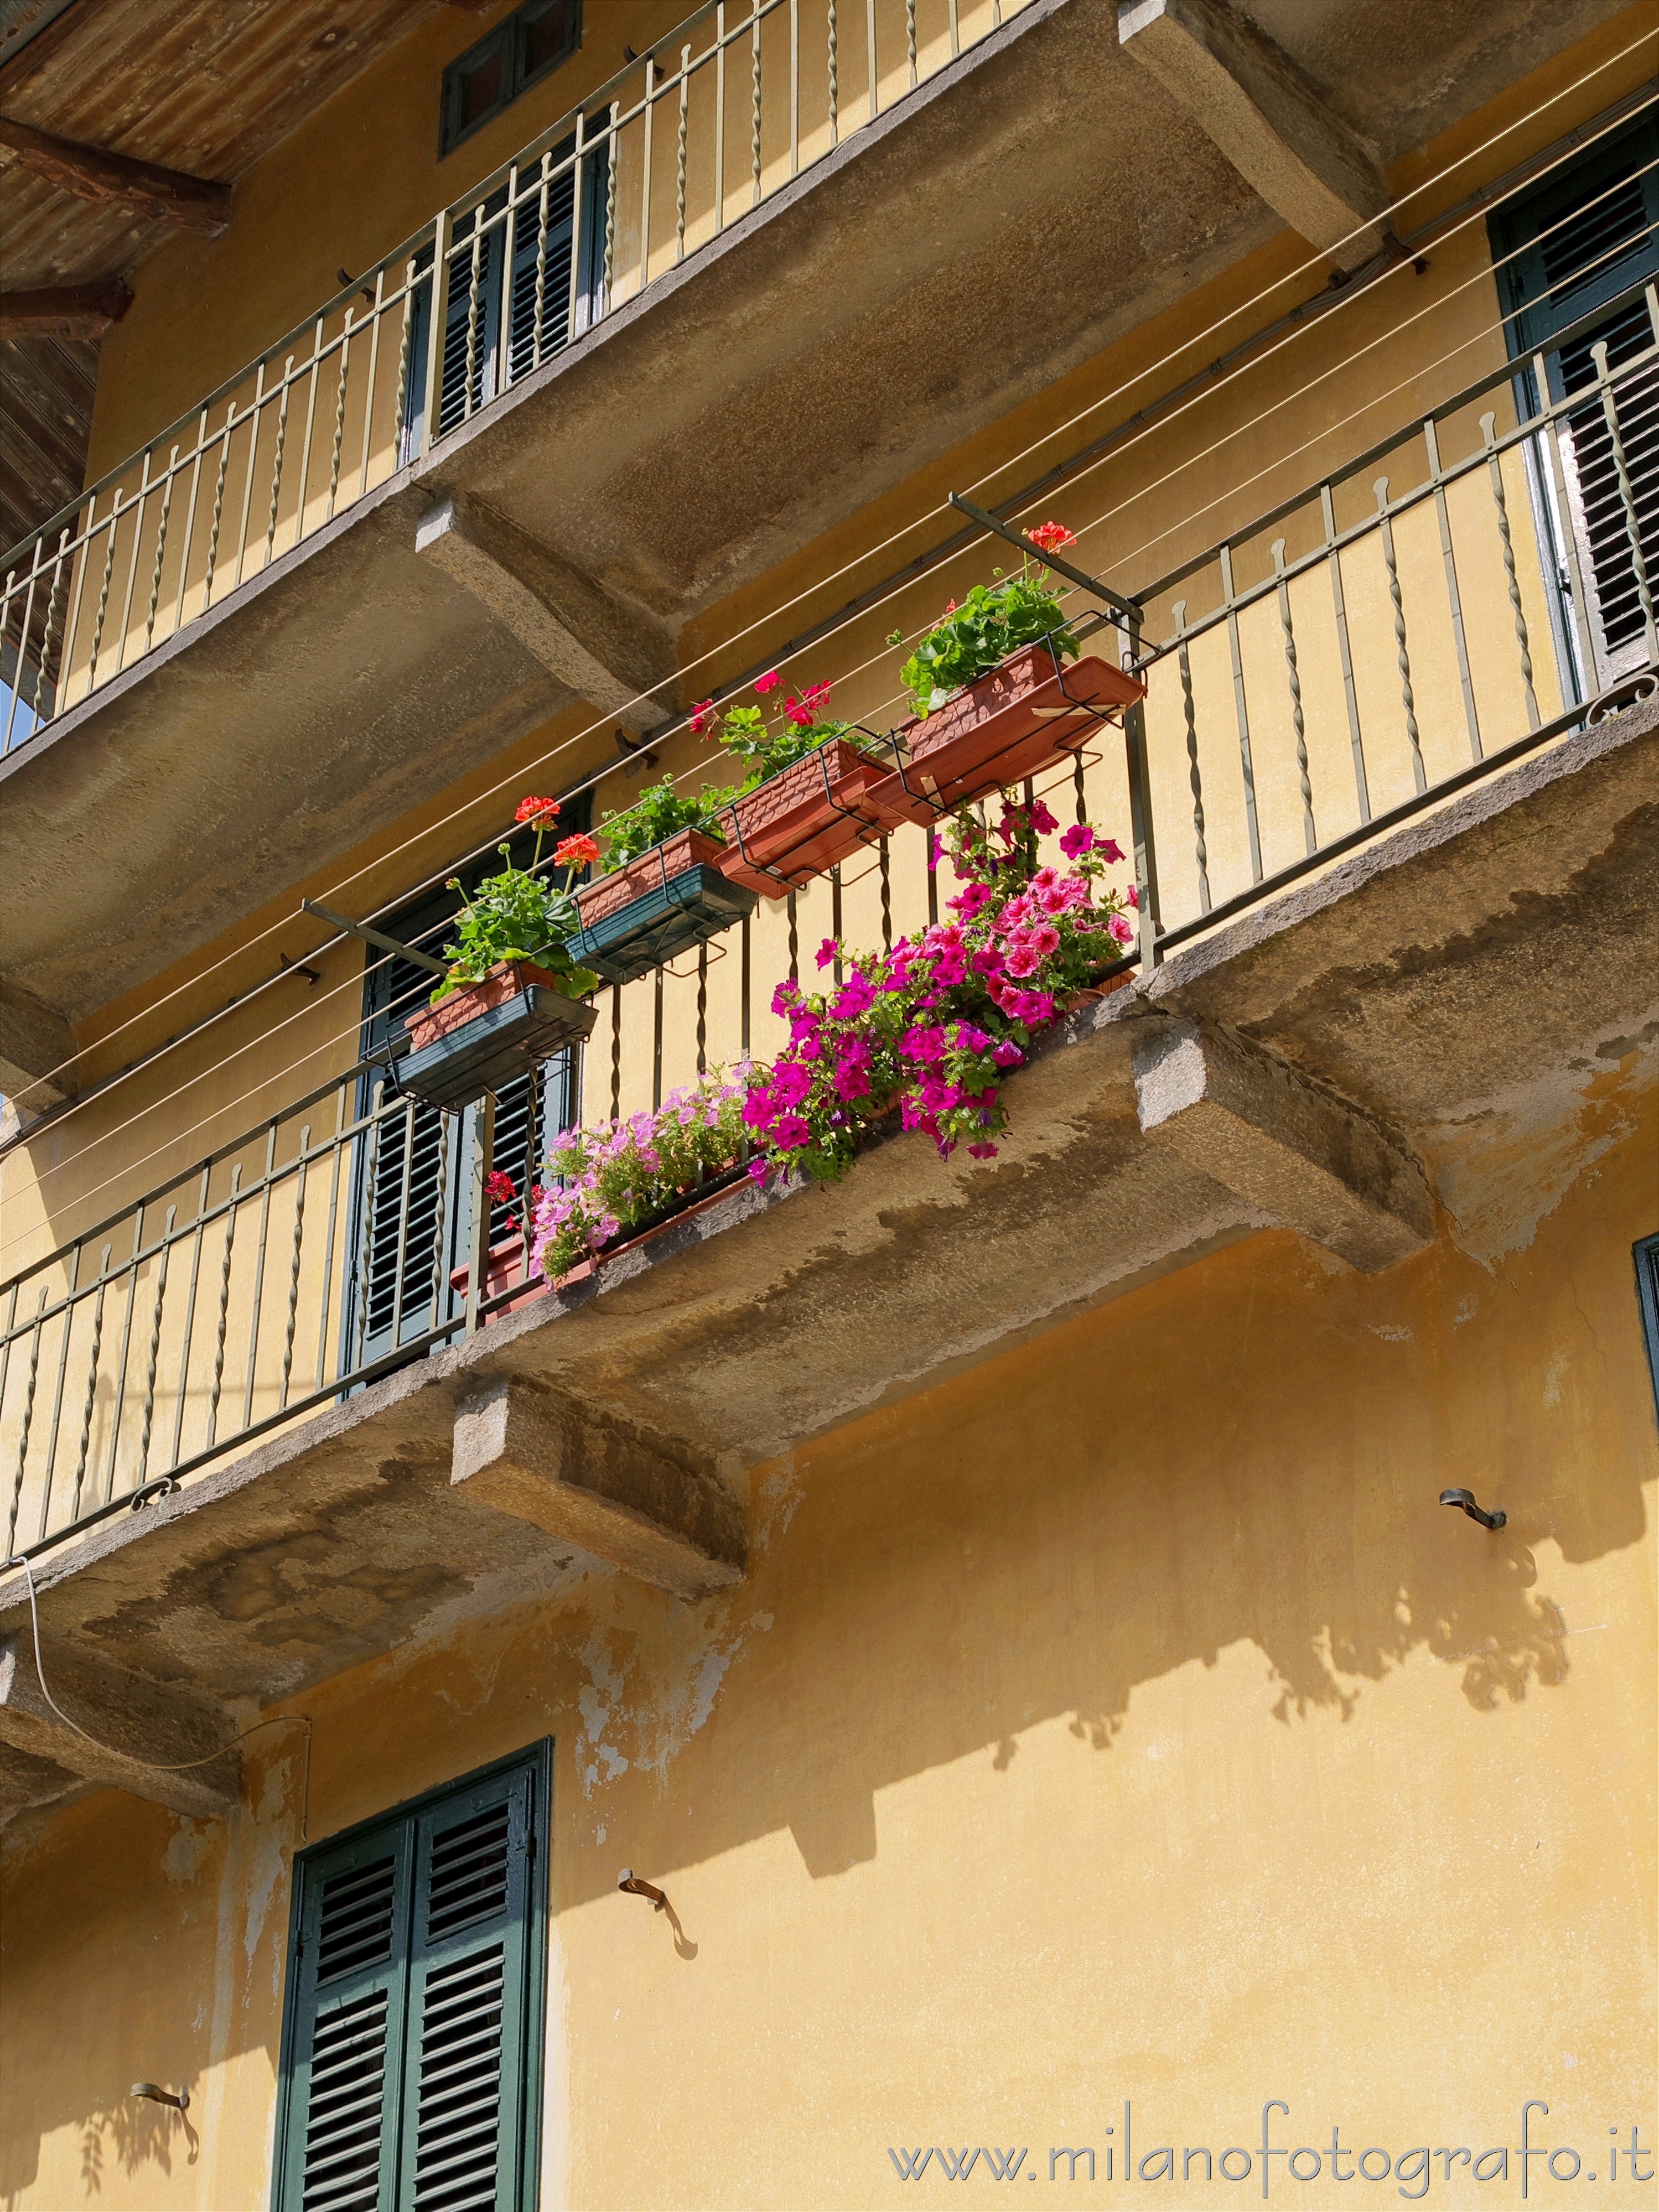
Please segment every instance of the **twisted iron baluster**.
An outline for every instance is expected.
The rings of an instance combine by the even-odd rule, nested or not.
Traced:
[[[297,1306],[301,1258],[307,1172],[311,1126],[302,1125],[300,1138],[300,1164],[297,1175],[296,1205],[290,1264],[290,1272],[278,1407],[286,1407],[291,1374],[294,1343],[297,1322]]]
[[[836,0],[829,0],[828,20],[828,82],[829,118],[832,146],[838,143],[838,32]]]
[[[144,640],[145,651],[151,647],[159,602],[179,447],[175,443],[171,449],[158,526],[157,548],[148,605]]]
[[[1277,581],[1278,605],[1283,634],[1296,743],[1300,789],[1304,808],[1305,851],[1312,855],[1317,844],[1313,808],[1300,678],[1285,563],[1285,539],[1274,540],[1271,550]]]
[[[1488,454],[1489,476],[1495,504],[1501,548],[1521,664],[1529,727],[1536,730],[1540,720],[1535,693],[1528,632],[1519,586],[1500,459],[1495,436],[1496,416],[1490,411],[1480,418],[1480,430]]]
[[[78,1520],[95,1403],[106,1291],[112,1244],[103,1246],[94,1306],[94,1316],[88,1376],[70,1519]]]
[[[1412,681],[1402,599],[1388,501],[1389,479],[1386,476],[1376,478],[1374,486],[1380,515],[1382,540],[1394,614],[1394,624],[1407,732],[1412,750],[1414,782],[1417,792],[1422,793],[1427,787]]]
[[[269,566],[272,557],[279,502],[281,477],[283,466],[287,424],[292,387],[291,378],[295,357],[289,355],[285,361],[282,394],[279,404],[274,453],[273,476],[265,537],[265,566]],[[342,412],[340,422],[337,427],[335,453],[335,469],[337,476],[339,439],[343,420]]]
[[[144,1481],[152,1432],[163,1307],[167,1285],[171,1242],[177,1214],[177,1206],[168,1208],[165,1224],[148,1354],[143,1416],[142,1424],[136,1487]],[[113,1495],[114,1462],[112,1455],[110,1495]]]
[[[1198,871],[1200,910],[1208,913],[1212,902],[1207,869],[1207,850],[1201,779],[1196,734],[1195,710],[1186,623],[1187,601],[1175,601],[1173,610],[1179,641],[1177,659],[1182,688],[1192,796],[1195,857]]]

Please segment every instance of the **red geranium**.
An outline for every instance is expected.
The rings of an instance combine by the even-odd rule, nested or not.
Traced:
[[[600,848],[594,838],[586,833],[578,833],[564,838],[556,848],[553,858],[556,865],[573,868],[592,865],[599,860]]]
[[[558,803],[550,798],[526,796],[520,802],[515,812],[514,820],[517,824],[533,823],[544,829],[549,826],[560,811]]]
[[[1076,535],[1057,521],[1050,520],[1034,528],[1028,534],[1031,541],[1046,552],[1054,552],[1076,543]]]

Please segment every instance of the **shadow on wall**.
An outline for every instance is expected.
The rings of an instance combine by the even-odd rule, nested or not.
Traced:
[[[1492,1273],[1444,1244],[1380,1279],[1340,1272],[1289,1235],[1261,1236],[811,1447],[756,1477],[756,1565],[750,1585],[726,1603],[689,1610],[618,1589],[579,1653],[586,1680],[554,1721],[597,1816],[627,1797],[629,1850],[664,1872],[787,1826],[815,1878],[874,1857],[876,1793],[916,1773],[984,1751],[1000,1772],[1016,1766],[1021,1732],[1060,1716],[1082,1743],[1109,1752],[1137,1687],[1246,1644],[1264,1655],[1268,1680],[1227,1724],[1248,1732],[1327,1715],[1348,1723],[1373,1687],[1425,1651],[1475,1714],[1492,1715],[1566,1680],[1575,1621],[1540,1577],[1546,1545],[1580,1565],[1638,1542],[1646,1528],[1641,1487],[1659,1468],[1631,1264],[1629,1218],[1646,1205],[1644,1132],[1597,1173],[1597,1219],[1571,1204]],[[1437,1502],[1450,1485],[1508,1510],[1508,1526],[1491,1534]],[[672,1773],[672,1790],[641,1792],[635,1775]],[[592,1867],[575,1863],[572,1900],[589,1893]]]

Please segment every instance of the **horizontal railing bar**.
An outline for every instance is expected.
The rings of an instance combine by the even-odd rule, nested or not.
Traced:
[[[1490,391],[1511,384],[1528,368],[1528,361],[1516,357],[1454,395],[1319,481],[1334,486],[1348,482],[1419,435],[1425,421],[1437,424],[1466,409]],[[1317,484],[1296,494],[1143,588],[1139,595],[1143,605],[1162,596],[1216,559],[1223,550],[1236,550],[1303,508],[1316,493]],[[1648,279],[1630,286],[1548,340],[1547,350],[1553,355],[1570,346],[1613,315],[1645,295]],[[1542,406],[1538,414],[1505,436],[1509,443],[1537,432],[1563,414],[1591,400],[1598,388],[1594,380],[1574,393]],[[1647,357],[1645,354],[1620,366],[1619,375]]]
[[[133,1498],[155,1489],[162,1476],[178,1481],[255,1437],[335,1398],[430,1350],[465,1328],[464,1313],[449,1322],[423,1333],[240,1430],[138,1484],[100,1507],[0,1562],[0,1568],[22,1559],[32,1559],[123,1509],[131,1509]]]
[[[1580,702],[1504,748],[1468,765],[1285,867],[1187,922],[1158,935],[1159,954],[1195,938],[1268,897],[1291,883],[1400,824],[1458,791],[1480,781],[1552,739],[1567,734],[1609,702],[1655,679],[1659,671],[1650,665],[1609,686],[1592,699]]]
[[[91,485],[88,486],[0,559],[0,571],[14,562],[36,534],[45,536],[107,489],[118,486],[144,454],[162,447],[208,410],[238,391],[258,369],[308,336],[319,317],[326,318],[403,256],[416,252],[435,235],[437,217],[433,217],[408,242],[375,263],[255,357]],[[383,306],[389,307],[429,281],[430,270],[417,271],[411,283],[388,295]],[[204,453],[220,443],[227,434],[227,426],[222,422],[199,449]],[[353,337],[367,328],[371,317],[366,313],[362,323],[354,327]],[[245,416],[229,427],[233,434],[249,419]],[[82,541],[72,541],[70,551]],[[122,508],[123,519],[131,506]],[[106,526],[107,517],[97,527]]]
[[[338,1077],[325,1082],[273,1116],[264,1117],[253,1128],[195,1162],[142,1197],[128,1203],[95,1226],[81,1233],[0,1284],[0,1294],[63,1259],[76,1249],[103,1237],[132,1216],[140,1206],[153,1207],[186,1182],[245,1150],[273,1121],[288,1121],[364,1075],[387,1064],[387,1048],[383,1046]],[[313,1149],[313,1158],[370,1126],[378,1116],[372,1111]],[[387,1104],[381,1115],[393,1109]],[[258,1183],[246,1187],[257,1190]]]

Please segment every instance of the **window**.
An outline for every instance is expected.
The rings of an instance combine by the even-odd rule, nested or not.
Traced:
[[[1659,1233],[1639,1241],[1634,1247],[1639,1307],[1656,1401],[1656,1412],[1659,1414]]]
[[[543,1963],[550,1746],[544,1744],[297,1856],[282,2051],[273,2203],[276,2212],[387,2212],[407,2206],[529,2212],[536,2199],[544,1995]]]
[[[1588,404],[1568,412],[1560,435],[1565,510],[1547,460],[1534,455],[1534,501],[1554,541],[1563,576],[1557,647],[1583,697],[1647,661],[1650,645],[1611,433],[1595,382],[1595,345],[1605,342],[1612,370],[1653,349],[1659,337],[1640,288],[1659,273],[1659,126],[1650,114],[1604,139],[1583,160],[1558,171],[1493,219],[1492,236],[1510,354],[1528,363],[1520,378],[1520,404],[1529,413],[1539,404],[1535,362],[1541,356],[1552,399],[1593,387]],[[1650,577],[1659,571],[1659,362],[1652,358],[1615,382],[1616,409],[1645,567]],[[1583,583],[1590,636],[1575,645],[1569,595],[1574,556]]]
[[[604,211],[609,172],[610,141],[593,156],[558,172],[576,148],[574,136],[551,151],[544,206],[544,173],[539,161],[520,174],[511,207],[506,185],[457,222],[449,254],[437,433],[440,436],[589,328],[603,311]],[[422,285],[416,296],[410,326],[409,379],[400,457],[406,462],[419,450],[427,402],[430,289]],[[416,256],[417,274],[431,268],[434,247],[428,244]],[[466,392],[469,350],[472,364],[470,402]],[[575,216],[580,195],[580,240]]]
[[[383,1115],[371,1140],[359,1151],[351,1198],[351,1252],[360,1256],[349,1281],[340,1371],[356,1371],[455,1316],[465,1302],[448,1279],[470,1259],[472,1107],[450,1113],[413,1099],[401,1110]],[[493,1158],[517,1186],[519,1203],[492,1209],[491,1243],[512,1235],[551,1136],[575,1120],[578,1093],[577,1052],[571,1048],[506,1085],[498,1092]],[[434,979],[410,961],[371,953],[365,986],[362,1056],[402,1052],[408,1015],[426,1001]],[[428,894],[385,922],[387,933],[435,954],[460,903],[460,893],[446,889]],[[590,825],[591,793],[563,800],[559,829],[567,834]],[[357,1112],[371,1110],[376,1088],[396,1081],[379,1067],[362,1079]],[[501,865],[493,850],[460,872],[466,889]],[[533,840],[521,831],[508,841],[516,864],[527,866]]]
[[[443,76],[441,112],[441,155],[444,155],[517,100],[522,93],[579,50],[581,35],[580,0],[525,0],[525,3],[448,66]]]

